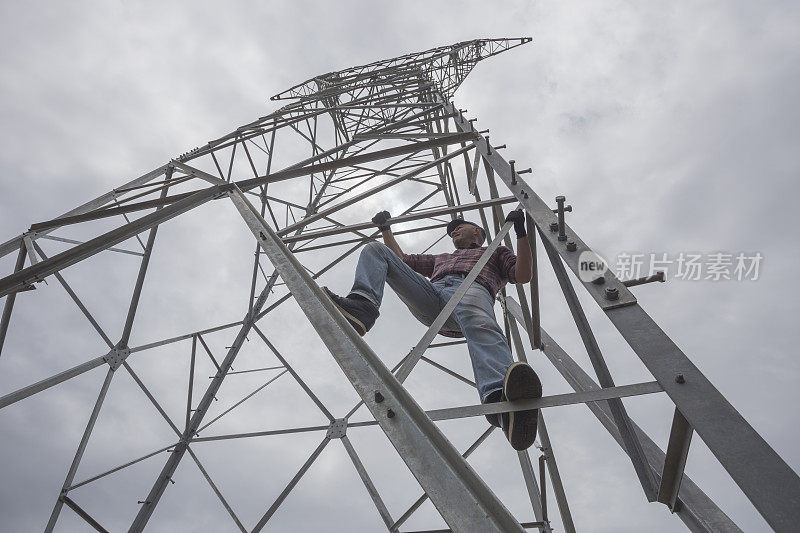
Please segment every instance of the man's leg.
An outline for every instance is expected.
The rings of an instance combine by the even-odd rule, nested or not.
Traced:
[[[426,317],[435,316],[444,304],[442,299],[430,281],[415,272],[387,247],[379,242],[370,242],[362,249],[356,269],[353,287],[347,297],[337,296],[325,288],[332,300],[357,331],[362,336],[371,328],[379,314],[378,310],[382,301],[385,283],[389,284],[417,318],[424,322]],[[427,323],[431,323],[432,317]]]
[[[355,274],[354,283],[349,295],[356,295],[365,298],[379,307],[382,301],[385,283],[388,283],[398,296],[409,308],[416,317],[424,322],[424,317],[433,316],[428,323],[432,322],[444,303],[438,292],[430,281],[415,272],[399,258],[396,254],[383,244],[376,242],[370,242],[365,246],[360,255]]]
[[[494,315],[494,301],[483,286],[473,285],[467,292],[455,310],[454,315],[466,339],[481,400],[485,403],[507,400],[511,401],[541,397],[541,384],[537,375],[527,363],[521,362],[514,363],[507,341]],[[538,410],[505,413],[498,417],[487,417],[492,424],[503,428],[513,448],[523,450],[530,446],[535,440],[538,417]]]
[[[482,401],[494,392],[499,396],[507,369],[514,361],[505,337],[494,315],[494,301],[487,290],[478,284],[472,284],[454,311],[453,315],[467,342],[479,395]]]

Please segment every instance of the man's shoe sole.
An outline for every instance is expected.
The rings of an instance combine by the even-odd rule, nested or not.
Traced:
[[[539,377],[527,363],[521,362],[515,362],[509,368],[505,376],[503,390],[506,401],[513,401],[525,399],[542,398],[542,387]],[[536,438],[539,410],[532,410],[508,412],[508,439],[514,449],[519,451],[524,450],[532,445]]]
[[[323,291],[324,291],[331,301],[348,321],[354,328],[359,335],[363,337],[366,334],[367,330],[365,326],[362,322],[352,315],[339,305],[333,297],[333,293],[326,287],[322,287]]]

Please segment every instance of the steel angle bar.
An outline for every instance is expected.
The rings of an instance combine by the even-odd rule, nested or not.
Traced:
[[[185,420],[184,431],[187,431],[189,426],[192,409],[191,410],[194,384],[194,379],[196,358],[197,336],[192,336],[192,343],[189,374],[187,392],[187,402],[185,414]]]
[[[391,531],[395,532],[428,498],[428,494],[422,494],[397,521],[392,524]],[[462,455],[464,459],[468,458],[488,437],[496,427],[490,425],[473,443]]]
[[[0,355],[1,355],[9,324],[11,315],[16,297],[16,292],[6,295],[2,315],[0,318]],[[22,269],[24,265],[26,248],[23,243],[19,248],[19,250],[14,269],[15,273]]]
[[[545,525],[543,522],[537,521],[533,521],[529,522],[525,522],[518,524],[524,529],[528,529],[537,528],[541,530]],[[402,533],[452,533],[453,529],[446,529],[424,530],[419,530],[404,532]]]
[[[675,509],[679,490],[689,450],[693,430],[677,408],[674,415],[668,443],[658,496],[658,501],[667,505],[671,511]]]
[[[468,379],[454,371],[422,355],[421,360],[426,362],[432,366],[472,387],[476,387],[476,383]]]
[[[556,460],[554,451],[552,447],[544,418],[540,412],[538,427],[539,438],[542,446],[542,451],[545,455],[549,475],[553,486],[556,499],[565,532],[570,533],[575,533],[576,530],[569,506],[567,501],[565,492]]]
[[[253,328],[262,340],[272,352],[277,357],[281,363],[297,382],[304,391],[330,421],[334,422],[335,418],[331,412],[325,406],[313,392],[310,388],[283,356],[280,353],[275,346],[271,343],[263,332],[254,323]]]
[[[128,343],[144,282],[145,277],[149,264],[158,228],[158,224],[149,229],[147,244],[144,251],[144,255],[141,261],[129,307],[122,333],[118,346],[126,348]],[[161,192],[160,197],[162,200],[166,195],[169,187],[168,183],[172,177],[173,171],[173,167],[169,167],[166,172],[166,184]],[[157,212],[162,208],[157,208]]]
[[[517,201],[514,196],[507,197],[460,205],[452,207],[451,206],[440,208],[431,208],[405,215],[397,216],[388,220],[386,224],[396,224],[464,211],[469,211],[487,207],[515,202]],[[328,236],[359,230],[370,229],[376,227],[372,221],[343,226],[322,230],[307,232],[297,236],[283,238],[284,243],[308,240]]]
[[[67,488],[66,491],[70,491],[92,482],[142,461],[160,453],[166,451],[170,448],[174,447],[176,442],[133,460],[108,470],[102,473],[74,484]]]
[[[204,425],[197,429],[196,434],[198,434],[205,429],[231,411],[262,390],[286,373],[289,369],[284,369],[283,371],[274,376],[237,402]]]
[[[214,327],[181,335],[135,347],[130,349],[131,353],[142,351],[189,339],[190,339],[198,335],[203,335],[242,325],[243,321],[238,321]]]
[[[96,358],[44,379],[31,385],[22,388],[0,397],[0,409],[26,398],[93,369],[103,365],[106,361],[104,355]]]
[[[368,493],[385,524],[390,531],[394,522],[386,506],[354,448],[346,435],[344,435],[341,440]]]
[[[78,467],[81,461],[101,408],[105,399],[107,392],[115,371],[109,368],[99,393],[93,409],[64,482],[60,493],[45,529],[45,533],[51,533],[58,519],[61,510],[63,506],[63,496],[65,496],[68,488],[72,483]]]
[[[552,533],[552,529],[546,519],[546,513],[542,504],[542,495],[544,492],[545,480],[541,477],[541,482],[542,486],[541,490],[534,473],[530,457],[527,450],[517,452],[518,458],[534,514],[538,522],[542,524],[539,530],[548,533]]]
[[[426,411],[431,420],[435,421],[502,413],[545,408],[591,402],[663,392],[663,388],[655,381],[605,388],[588,391],[558,394],[535,399],[519,400],[512,402],[498,402],[440,409]]]
[[[551,243],[542,238],[543,244],[563,293],[600,384],[605,388],[614,387],[614,381],[606,364],[596,340],[560,257]],[[609,406],[615,418],[616,423],[625,443],[626,450],[631,459],[633,465],[647,498],[651,502],[657,499],[658,485],[655,480],[653,471],[647,463],[641,445],[632,428],[630,419],[621,400],[614,399],[609,401]],[[543,231],[539,230],[540,237]]]
[[[322,441],[284,489],[252,530],[252,533],[257,533],[262,530],[265,525],[274,514],[289,494],[321,453],[330,441],[329,437],[325,437]]]
[[[124,360],[122,364],[156,409],[159,413],[170,426],[179,438],[182,434],[182,433],[160,405],[156,399],[127,362]]]
[[[676,512],[678,516],[691,531],[707,533],[723,531],[738,532],[742,531],[730,519],[691,479],[688,475],[684,475],[679,493],[679,499],[682,504]],[[601,389],[597,383],[542,329],[543,348],[542,352],[554,366],[574,390],[580,392]],[[665,461],[665,453],[639,426],[632,422],[633,427],[641,443],[649,464],[656,471],[660,471]],[[595,402],[585,404],[622,448],[625,452],[622,440],[610,410],[605,402]],[[520,324],[525,325],[521,309],[513,298],[507,298],[509,312]]]
[[[37,238],[72,244],[83,244],[84,241],[82,241],[55,236],[49,235],[42,235]],[[111,247],[106,250],[120,253],[142,257],[145,253],[119,248]]]
[[[239,190],[230,192],[231,199],[277,269],[300,306],[352,384],[379,424],[450,527],[457,531],[521,531],[519,524],[438,429],[399,382],[349,324]],[[375,398],[375,391],[380,391],[385,401],[378,403]]]
[[[54,272],[55,276],[59,282],[74,302],[108,346],[109,348],[113,349],[114,345],[110,339],[102,329],[94,318],[63,277],[58,272]],[[32,245],[36,250],[43,260],[47,260],[47,257],[41,248],[36,243],[32,243]]]
[[[375,239],[372,235],[364,237],[350,239],[332,242],[324,244],[312,246],[308,246],[308,245],[296,248],[293,252],[296,255],[300,253],[321,249],[328,248],[350,244],[359,243],[363,244]],[[437,229],[441,229],[446,227],[448,223],[437,223],[437,224],[397,231],[392,231],[395,236]]]
[[[86,511],[76,504],[73,500],[66,496],[62,497],[64,503],[83,519],[97,531],[103,533],[110,533],[104,528],[92,517]]]
[[[187,448],[188,452],[216,495],[230,515],[242,533],[247,533],[247,531],[217,486],[213,481],[208,473],[191,448]]]
[[[233,434],[202,437],[196,437],[191,439],[191,443],[234,439],[287,434],[296,433],[300,433],[320,431],[325,431],[329,429],[331,425],[321,425],[319,426],[312,426],[261,431],[255,432]],[[355,424],[349,424],[348,427],[353,427]],[[376,421],[373,425],[377,424]]]

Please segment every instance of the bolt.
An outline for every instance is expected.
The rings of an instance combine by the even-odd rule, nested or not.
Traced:
[[[617,300],[619,297],[619,292],[617,288],[615,287],[607,287],[605,291],[605,293],[606,299],[611,300]]]
[[[375,391],[374,396],[375,401],[378,403],[380,403],[384,401],[384,397],[379,391]]]
[[[605,279],[604,276],[599,276],[592,280],[592,283],[597,285],[601,285],[605,283]]]
[[[515,160],[510,160],[509,162],[511,170],[511,185],[513,186],[517,184],[517,182],[515,170]]]
[[[555,232],[558,231],[559,227],[558,223],[556,222],[552,222],[549,227],[551,232]]]
[[[685,379],[683,375],[684,374],[677,374],[675,378],[675,382],[679,384],[683,384],[685,383]]]
[[[569,241],[566,246],[567,250],[570,251],[576,251],[577,247],[576,243],[573,241]]]
[[[388,409],[387,412],[387,418],[391,418],[395,417],[395,413],[392,409]]]
[[[558,233],[559,231],[558,240],[561,241],[566,241],[567,238],[565,230],[564,212],[564,208],[565,196],[557,196],[556,198],[558,213]]]
[[[486,140],[487,148],[487,155],[491,155],[491,146],[489,140],[489,135],[486,135],[485,140]]]

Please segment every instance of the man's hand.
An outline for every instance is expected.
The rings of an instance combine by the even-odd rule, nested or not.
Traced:
[[[514,223],[514,228],[517,238],[522,238],[527,235],[525,223],[525,215],[523,211],[519,210],[514,210],[509,213],[504,221]]]
[[[390,229],[390,225],[385,223],[391,218],[390,212],[384,210],[379,212],[372,218],[372,222],[377,225],[378,229],[381,231],[386,231]]]

